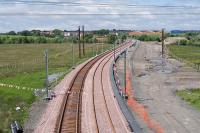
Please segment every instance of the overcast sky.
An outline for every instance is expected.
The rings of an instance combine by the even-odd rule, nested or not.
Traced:
[[[26,13],[33,14],[37,13],[50,14],[108,14],[106,15],[55,15],[51,16],[25,15],[27,16],[19,15],[0,15],[0,32],[5,32],[13,30],[16,31],[37,29],[44,30],[49,30],[57,28],[60,29],[73,30],[77,29],[78,25],[85,25],[86,30],[92,30],[106,28],[111,29],[116,28],[114,29],[149,30],[157,30],[163,28],[168,30],[177,29],[200,29],[200,14],[192,15],[184,14],[189,12],[192,13],[200,13],[200,0],[135,0],[95,0],[78,0],[80,1],[72,0],[21,0],[21,3],[19,4],[20,0],[0,0],[0,14],[9,14]],[[32,1],[69,2],[79,2],[92,4],[99,3],[109,3],[109,6],[99,6],[83,4],[82,6],[57,5],[55,4],[51,5],[35,4],[27,4],[27,1]],[[180,8],[142,7],[134,7],[122,6],[127,4],[142,5],[146,5],[183,6],[191,6],[191,8]],[[178,15],[156,15],[154,14],[167,13],[167,14],[174,13],[183,13]],[[115,15],[118,14],[127,14],[144,14],[146,15]],[[13,3],[3,3],[11,1]],[[110,14],[116,14],[114,15],[108,15]]]

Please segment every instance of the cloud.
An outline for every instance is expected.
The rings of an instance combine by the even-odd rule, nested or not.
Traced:
[[[85,0],[73,1],[69,1],[70,2],[76,2],[87,3],[90,5],[79,6],[53,5],[40,5],[14,4],[0,4],[0,13],[37,13],[68,14],[77,14],[77,15],[73,15],[35,16],[0,16],[0,32],[6,32],[12,30],[18,31],[28,29],[53,29],[55,28],[72,30],[77,28],[78,25],[85,25],[88,30],[98,29],[102,28],[106,28],[113,29],[113,28],[120,29],[160,29],[164,27],[169,30],[174,29],[200,29],[200,27],[197,22],[199,21],[200,15],[183,15],[165,16],[153,15],[160,13],[172,13],[195,12],[200,12],[199,8],[182,9],[178,8],[154,8],[127,6],[122,6],[123,4],[154,5],[184,5],[186,3],[192,6],[200,5],[200,0],[167,0],[163,1],[151,0],[122,0],[124,1],[113,0],[109,1],[105,0]],[[91,6],[96,3],[110,3],[110,5],[104,6]],[[44,0],[51,2],[67,2],[63,0]],[[121,14],[132,14],[144,14],[146,15],[118,15]],[[108,14],[106,15],[91,15],[93,14]],[[92,14],[90,15],[78,15],[79,14]],[[110,14],[116,14],[114,15],[108,15]]]

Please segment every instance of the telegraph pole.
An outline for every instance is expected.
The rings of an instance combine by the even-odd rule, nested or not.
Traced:
[[[45,62],[46,76],[46,96],[47,94],[46,99],[49,99],[48,88],[49,83],[48,78],[48,50],[46,48],[45,53]]]
[[[162,58],[164,58],[164,29],[162,29]]]
[[[78,37],[79,49],[79,58],[81,58],[81,49],[80,36],[80,25],[78,28]]]
[[[84,26],[82,26],[82,30],[83,34],[82,33],[83,41],[83,54],[85,57],[85,40],[84,39],[85,35]]]

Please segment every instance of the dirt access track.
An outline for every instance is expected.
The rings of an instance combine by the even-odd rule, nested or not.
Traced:
[[[133,74],[133,78],[132,82],[134,91],[134,96],[139,103],[143,104],[148,113],[150,118],[158,123],[165,133],[196,133],[200,131],[200,112],[199,112],[188,105],[177,96],[176,95],[176,90],[179,90],[189,88],[200,88],[200,74],[193,69],[178,61],[174,59],[168,58],[162,61],[161,54],[161,46],[153,42],[141,42],[138,48],[133,56],[133,62],[129,60],[129,65],[133,67],[134,71]],[[147,132],[153,132],[150,128],[144,131]],[[139,123],[142,125],[142,122]]]

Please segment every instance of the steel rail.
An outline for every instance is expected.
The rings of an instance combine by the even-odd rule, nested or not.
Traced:
[[[65,94],[63,102],[61,103],[62,105],[60,112],[61,112],[57,120],[57,124],[55,128],[55,132],[59,133],[64,132],[80,133],[81,131],[81,113],[82,95],[82,91],[84,84],[85,79],[89,71],[94,64],[99,60],[108,56],[113,53],[112,49],[111,51],[108,51],[94,58],[87,63],[77,72],[75,76],[74,76],[67,93]],[[123,46],[121,46],[117,48],[119,49]]]
[[[96,113],[94,113],[96,125],[96,132],[98,133],[100,132],[99,129],[96,112],[96,108],[95,108],[96,106],[94,100],[95,102],[94,92],[95,94],[94,90],[95,86],[94,84],[95,84],[94,82],[96,73],[98,68],[100,67],[101,63],[107,59],[107,60],[103,65],[101,69],[101,88],[103,95],[104,101],[105,107],[106,105],[106,110],[107,114],[109,117],[109,121],[112,127],[112,131],[115,132],[116,132],[114,125],[112,121],[110,113],[107,105],[107,101],[105,97],[103,82],[102,76],[103,74],[103,70],[105,66],[113,56],[114,53],[113,54],[113,50],[112,52],[103,58],[99,63],[94,72],[93,79],[93,88],[92,86],[93,90],[92,88],[93,96],[93,111]],[[123,49],[123,45],[122,47],[119,47],[115,52],[120,52],[120,49]],[[110,58],[107,58],[108,57]]]

